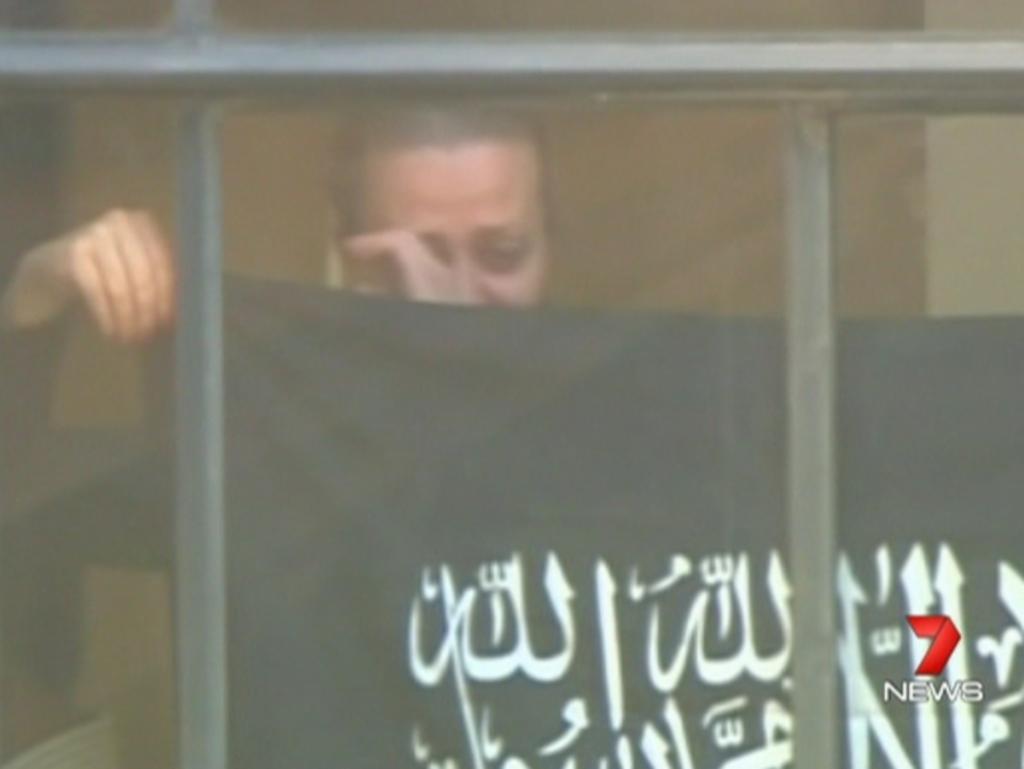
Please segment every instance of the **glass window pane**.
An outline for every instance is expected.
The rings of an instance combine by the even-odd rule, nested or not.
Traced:
[[[849,117],[842,122],[839,135],[842,183],[839,192],[843,239],[840,290],[844,312],[850,315],[983,316],[1017,314],[1024,304],[1020,237],[1015,222],[1021,208],[1014,193],[1022,170],[1020,146],[1021,122],[1017,118],[979,115],[955,117]]]
[[[923,10],[926,25],[929,30],[970,32],[983,31],[1006,33],[1019,30],[1024,24],[1024,12],[1018,4],[1001,0],[986,0],[980,3],[962,4],[945,0],[926,0]]]
[[[776,315],[781,311],[784,196],[779,150],[780,118],[771,110],[674,109],[645,106],[624,108],[529,108],[526,113],[542,132],[552,241],[557,249],[545,295],[555,304],[672,308],[721,314]],[[258,111],[235,112],[225,124],[226,254],[229,268],[243,273],[320,282],[330,255],[329,236],[346,215],[335,205],[337,180],[351,175],[362,133],[359,111],[335,118],[323,113],[281,113]]]
[[[784,0],[768,3],[751,3],[740,0],[699,0],[683,3],[666,0],[644,0],[640,2],[621,2],[617,0],[566,0],[556,3],[535,0],[505,4],[472,0],[440,0],[427,6],[402,0],[386,3],[335,3],[324,0],[306,0],[285,4],[261,0],[222,0],[222,13],[228,24],[263,30],[287,29],[385,30],[426,31],[451,30],[474,31],[554,30],[655,31],[691,31],[728,30],[737,31],[855,29],[921,29],[923,8],[920,0],[898,0],[844,3],[833,0]]]
[[[928,158],[926,121],[919,117],[899,115],[867,118],[849,117],[840,122],[837,130],[839,175],[837,210],[841,228],[838,292],[840,313],[849,316],[860,316],[923,313],[927,303],[927,221],[926,163]]]
[[[845,300],[839,351],[840,547],[845,557],[838,571],[841,674],[849,707],[872,715],[846,727],[849,750],[886,762],[916,765],[967,760],[973,738],[987,728],[990,739],[979,766],[1018,760],[1021,722],[1009,713],[959,698],[948,706],[932,688],[941,681],[986,703],[1009,701],[1022,686],[1020,666],[1009,667],[1018,654],[994,652],[996,638],[1014,638],[1021,632],[1022,530],[1019,513],[1021,444],[1020,387],[1024,377],[1024,262],[1021,255],[1019,186],[1024,175],[1020,118],[1001,116],[907,118],[869,116],[844,120],[840,139],[843,258],[840,291]],[[930,673],[914,676],[938,633],[952,637],[952,626],[961,635],[951,656]],[[882,163],[858,167],[853,152],[870,146]],[[937,616],[921,634],[908,622],[907,615]],[[865,304],[853,299],[861,288],[877,291]],[[913,679],[923,684],[919,698],[905,687]],[[935,714],[924,728],[920,715],[925,709]]]
[[[92,30],[146,28],[164,25],[170,17],[171,7],[169,0],[140,0],[133,2],[126,0],[103,0],[97,3],[86,0],[3,0],[0,4],[0,30],[10,29],[21,30]]]
[[[228,457],[233,733],[236,759],[249,767],[271,753],[277,763],[333,761],[373,765],[472,765],[475,749],[493,766],[636,765],[719,765],[763,744],[762,715],[789,713],[784,472],[782,289],[784,198],[780,115],[771,110],[692,109],[652,104],[549,104],[340,104],[327,112],[275,112],[250,106],[227,117],[224,133],[227,288]],[[719,666],[689,658],[687,617],[698,623],[707,659],[733,659]],[[754,621],[759,631],[755,675],[736,654]]]
[[[160,246],[157,229],[169,237],[173,213],[172,116],[167,107],[138,101],[84,99],[58,102],[6,102],[0,116],[0,205],[4,210],[0,270],[3,322],[0,332],[0,479],[2,602],[0,606],[3,658],[3,763],[115,767],[121,765],[174,766],[175,745],[170,556],[174,494],[172,410],[174,371],[168,293],[155,290],[152,267],[173,250]]]
[[[1019,315],[1024,309],[1024,255],[1018,219],[1021,209],[1017,191],[1024,169],[1020,140],[1024,133],[1024,120],[981,116],[929,120],[927,124],[928,170],[927,182],[928,308],[929,315]]]

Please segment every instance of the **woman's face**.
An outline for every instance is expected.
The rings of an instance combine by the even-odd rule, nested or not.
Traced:
[[[536,148],[526,139],[482,138],[445,145],[370,147],[364,162],[362,222],[367,233],[401,231],[413,236],[431,261],[432,279],[438,281],[446,302],[528,307],[541,299],[549,270],[540,162]]]

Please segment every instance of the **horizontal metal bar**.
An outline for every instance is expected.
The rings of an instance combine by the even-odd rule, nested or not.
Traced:
[[[869,102],[1024,105],[1024,39],[993,40],[987,37],[934,38],[925,36],[809,36],[786,38],[542,35],[423,35],[311,37],[168,36],[100,37],[8,34],[0,37],[0,89],[138,91],[154,94],[308,94],[333,90],[377,93],[408,92],[433,95],[437,91],[499,95],[533,95],[553,91],[623,93],[652,90],[699,98],[781,101],[815,98]]]

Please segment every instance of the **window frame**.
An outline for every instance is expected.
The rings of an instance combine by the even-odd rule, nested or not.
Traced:
[[[175,22],[166,32],[121,34],[0,32],[0,95],[146,92],[181,99],[178,158],[180,281],[177,345],[177,564],[176,573],[180,759],[183,769],[225,769],[228,765],[227,661],[224,514],[224,395],[222,305],[222,213],[218,119],[224,98],[337,95],[540,97],[578,95],[608,99],[666,95],[694,103],[773,105],[785,111],[788,231],[787,292],[787,499],[795,642],[802,652],[794,657],[795,767],[809,769],[838,765],[838,716],[834,594],[836,490],[835,124],[842,115],[869,112],[1018,112],[1024,105],[1024,41],[971,35],[933,37],[926,34],[702,35],[436,34],[305,36],[245,36],[217,31],[215,0],[175,0]]]

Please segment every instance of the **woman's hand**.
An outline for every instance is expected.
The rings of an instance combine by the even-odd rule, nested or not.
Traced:
[[[171,250],[151,215],[142,211],[113,210],[87,225],[64,236],[36,247],[21,259],[11,283],[0,302],[0,313],[7,325],[22,329],[54,320],[75,302],[82,301],[106,337],[124,343],[138,343],[149,339],[173,321],[175,304],[175,270]]]

